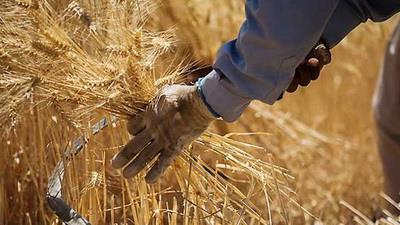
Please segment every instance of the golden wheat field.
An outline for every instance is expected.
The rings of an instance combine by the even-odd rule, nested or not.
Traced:
[[[319,80],[293,94],[288,94],[273,107],[257,102],[252,103],[240,120],[230,125],[218,120],[178,158],[160,181],[152,185],[146,184],[142,175],[126,181],[110,164],[111,157],[127,143],[130,137],[126,129],[126,119],[143,110],[164,84],[190,82],[189,76],[193,70],[210,66],[220,45],[235,37],[243,20],[244,1],[229,0],[17,0],[1,0],[0,5],[0,208],[0,225],[38,224],[63,224],[47,205],[57,181],[62,185],[56,194],[91,224],[180,225],[339,224],[373,224],[378,211],[382,211],[390,200],[382,192],[383,179],[376,144],[371,105],[371,101],[386,45],[398,18],[380,24],[364,23],[333,50],[333,63],[325,68]],[[399,224],[399,219],[386,213],[375,224]]]

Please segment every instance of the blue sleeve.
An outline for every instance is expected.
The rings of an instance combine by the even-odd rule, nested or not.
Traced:
[[[246,20],[243,24],[237,39],[227,43],[220,49],[214,66],[215,71],[203,79],[200,84],[203,93],[208,105],[226,121],[235,121],[251,101],[257,99],[272,105],[287,87],[293,78],[295,69],[305,57],[310,50],[319,40],[325,27],[340,0],[246,0]]]
[[[386,19],[390,13],[394,14],[398,10],[399,0],[268,0],[246,0],[246,20],[243,24],[237,39],[229,42],[221,47],[214,66],[215,70],[199,82],[200,89],[208,106],[225,120],[229,122],[237,119],[252,100],[259,100],[272,105],[285,90],[293,78],[295,70],[315,44],[322,38],[326,39],[330,47],[334,46],[355,27],[369,18],[375,21],[380,21]]]
[[[369,19],[375,22],[379,22],[384,21],[391,17],[395,14],[400,11],[400,0],[341,0],[338,5],[336,9],[330,19],[323,33],[322,38],[331,49],[338,44],[345,36],[361,23],[365,22]]]

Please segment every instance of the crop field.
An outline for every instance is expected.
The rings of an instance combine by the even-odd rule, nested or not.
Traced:
[[[126,119],[142,111],[165,84],[193,82],[191,74],[203,74],[212,63],[221,44],[235,37],[244,18],[244,1],[240,0],[12,0],[0,0],[0,225],[42,225],[63,224],[49,206],[52,200],[61,198],[90,224],[183,225],[357,224],[381,224],[397,225],[400,220],[385,210],[392,200],[383,193],[383,176],[377,149],[371,103],[386,46],[399,17],[380,24],[367,23],[360,26],[332,50],[333,62],[324,69],[319,79],[306,88],[301,88],[292,94],[286,93],[283,99],[271,106],[254,101],[238,121],[229,124],[218,120],[177,159],[158,183],[150,185],[144,181],[145,172],[132,179],[124,179],[118,170],[111,169],[110,160],[130,139],[126,126]]]

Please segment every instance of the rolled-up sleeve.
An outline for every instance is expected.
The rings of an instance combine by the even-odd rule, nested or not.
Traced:
[[[310,50],[319,40],[331,16],[340,0],[246,0],[246,20],[241,28],[238,38],[225,44],[219,51],[214,67],[215,71],[201,81],[200,86],[208,105],[226,121],[233,121],[237,119],[251,100],[257,99],[269,104],[273,104],[287,87],[293,78],[295,69],[305,57]]]

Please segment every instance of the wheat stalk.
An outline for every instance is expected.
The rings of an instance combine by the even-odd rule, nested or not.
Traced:
[[[66,1],[59,4],[65,5],[65,9],[56,9],[52,1],[12,1],[8,0],[1,3],[2,18],[0,27],[1,41],[1,62],[0,93],[1,101],[6,103],[0,109],[0,117],[4,123],[2,136],[9,139],[19,129],[18,120],[24,120],[24,110],[27,105],[38,109],[52,109],[64,124],[81,134],[87,133],[88,125],[96,115],[110,113],[122,119],[130,117],[143,110],[163,85],[183,82],[186,68],[191,66],[183,60],[166,60],[176,44],[173,30],[154,32],[146,28],[146,16],[152,5],[145,1],[127,1],[121,2],[99,1],[95,5],[90,1]],[[111,197],[105,192],[100,200],[99,187],[107,189],[107,182],[102,182],[110,178],[96,171],[97,166],[93,158],[88,158],[91,169],[85,168],[90,175],[88,184],[78,192],[71,190],[71,195],[74,200],[87,201],[89,208],[97,207],[104,215],[111,211],[111,221],[115,221],[115,210],[123,208],[124,220],[128,218],[125,205],[129,205],[131,217],[139,224],[147,224],[155,219],[160,224],[163,212],[177,219],[181,218],[187,224],[196,221],[200,224],[246,224],[250,221],[267,224],[261,209],[251,202],[253,197],[261,194],[268,206],[273,195],[291,199],[293,192],[287,185],[287,179],[294,179],[284,169],[258,159],[249,153],[247,149],[255,149],[266,152],[264,148],[249,145],[232,139],[207,132],[195,143],[195,147],[211,152],[223,160],[219,168],[213,168],[187,149],[174,166],[174,176],[180,191],[176,194],[182,198],[183,209],[174,205],[172,211],[162,209],[162,194],[152,187],[144,184],[140,176],[133,185],[123,181],[120,185],[126,197],[122,202],[116,202],[115,192]],[[246,193],[238,185],[234,177],[239,171],[253,188]],[[73,162],[72,169],[68,174],[67,184],[78,184],[79,176],[76,174],[80,167]],[[92,189],[96,194],[87,200],[82,196],[93,195]],[[132,15],[140,15],[140,19],[132,19]],[[140,187],[137,193],[132,187]],[[282,202],[281,207],[289,207]],[[108,169],[103,168],[103,173]]]

